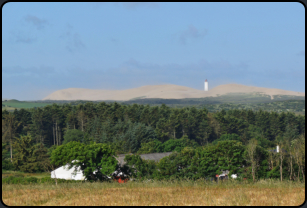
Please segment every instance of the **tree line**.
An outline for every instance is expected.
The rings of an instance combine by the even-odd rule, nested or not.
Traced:
[[[188,147],[184,147],[180,152],[176,151],[169,156],[163,158],[158,162],[142,160],[139,155],[126,155],[125,160],[130,168],[128,174],[135,178],[158,179],[172,179],[187,178],[193,180],[203,178],[209,179],[215,178],[215,174],[220,174],[226,170],[230,171],[228,175],[237,174],[241,179],[244,178],[254,181],[267,178],[276,178],[282,180],[290,180],[305,181],[305,138],[302,136],[294,140],[288,147],[286,141],[280,141],[279,145],[282,147],[279,152],[268,151],[259,145],[256,139],[251,139],[246,146],[235,140],[228,140],[220,141],[216,144],[212,144],[196,148]]]
[[[16,110],[12,113],[2,110],[2,156],[3,164],[10,166],[9,161],[16,167],[29,171],[36,171],[43,170],[43,164],[56,148],[73,142],[78,142],[85,145],[89,145],[93,143],[109,145],[115,154],[126,153],[146,153],[174,151],[180,159],[189,147],[193,153],[198,155],[210,153],[199,153],[213,147],[230,141],[234,141],[243,146],[245,152],[247,147],[253,146],[251,142],[256,143],[254,153],[245,154],[244,161],[249,161],[247,165],[251,167],[256,177],[256,167],[260,167],[259,163],[264,163],[275,170],[277,166],[273,161],[268,159],[271,152],[266,150],[275,148],[278,143],[280,148],[288,149],[287,153],[279,154],[279,178],[286,169],[290,178],[298,174],[298,169],[304,175],[304,166],[300,159],[302,154],[297,152],[298,144],[302,145],[305,137],[305,116],[297,116],[292,113],[279,113],[263,111],[241,110],[223,110],[210,114],[206,108],[198,109],[194,107],[176,108],[171,108],[164,105],[151,107],[147,105],[122,105],[115,102],[108,104],[104,102],[98,103],[87,102],[76,106],[68,104],[59,105],[55,104],[39,108]],[[23,154],[33,155],[31,164],[38,167],[27,168],[14,163],[14,158],[24,158]],[[31,137],[28,146],[32,148],[31,152],[22,152],[21,144],[26,145],[25,139],[27,135]],[[256,160],[254,154],[259,155],[260,147],[267,153],[256,163],[250,162]],[[216,168],[211,174],[221,170]],[[193,172],[203,174],[200,170]],[[40,162],[37,155],[43,158]],[[277,174],[271,172],[272,177]],[[156,169],[162,170],[164,168],[160,167]],[[182,166],[176,168],[182,170]],[[266,169],[266,175],[270,172]],[[292,162],[283,162],[288,160]]]

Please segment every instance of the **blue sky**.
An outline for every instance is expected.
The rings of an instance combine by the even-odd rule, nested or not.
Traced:
[[[2,98],[25,100],[40,100],[56,90],[71,88],[106,89],[128,89],[145,85],[174,84],[203,90],[203,82],[208,79],[210,88],[223,84],[236,83],[245,85],[305,92],[305,7],[299,3],[200,3],[64,3],[33,3],[11,2],[2,6]]]

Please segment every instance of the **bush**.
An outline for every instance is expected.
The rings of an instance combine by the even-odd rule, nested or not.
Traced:
[[[5,184],[17,184],[22,183],[23,179],[23,177],[19,177],[9,176],[9,177],[2,179],[2,183]]]
[[[5,170],[14,170],[14,167],[12,163],[8,160],[3,160],[2,163],[2,169]]]
[[[197,142],[196,142],[193,140],[187,138],[189,137],[185,136],[181,137],[183,138],[177,139],[170,139],[159,146],[162,146],[160,147],[159,148],[163,147],[162,148],[162,152],[171,152],[175,151],[179,152],[186,147],[188,147],[197,148],[198,146]]]
[[[40,179],[40,183],[55,183],[55,180],[53,178],[49,177],[44,177]]]
[[[28,177],[30,178],[24,178],[24,180],[26,183],[27,184],[34,183],[38,183],[38,178],[32,177]]]

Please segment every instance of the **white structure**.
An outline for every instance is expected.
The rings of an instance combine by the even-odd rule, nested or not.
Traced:
[[[224,178],[228,178],[229,171],[227,169],[226,171],[222,171],[222,174],[218,175],[218,177],[224,179]],[[236,179],[237,178],[237,174],[233,174],[230,176],[232,179]]]
[[[231,178],[236,179],[237,178],[237,174],[233,174],[232,173]]]
[[[85,178],[85,177],[79,167],[77,169],[75,173],[75,166],[69,169],[68,166],[70,165],[66,164],[65,166],[62,166],[58,168],[51,172],[51,178],[63,179],[70,180],[84,180]],[[73,160],[72,162],[74,162]]]
[[[277,144],[276,151],[278,154],[279,152],[279,146]]]
[[[82,172],[80,168],[80,167],[73,166],[73,167],[69,169],[69,165],[67,164],[64,166],[62,166],[58,168],[51,172],[51,178],[63,179],[70,180],[86,180],[85,177]],[[97,170],[93,172],[93,173],[97,172]],[[110,179],[110,178],[108,175],[107,177]],[[75,160],[71,161],[74,162]],[[76,167],[76,172],[75,170]]]
[[[208,91],[208,83],[207,78],[204,83],[204,91]]]

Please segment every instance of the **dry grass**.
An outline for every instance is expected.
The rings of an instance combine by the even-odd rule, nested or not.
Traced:
[[[72,184],[46,185],[42,184],[34,185],[2,185],[2,199],[5,204],[9,206],[28,205],[52,205],[81,205],[85,206],[100,205],[119,205],[123,206],[130,205],[236,205],[243,206],[247,205],[258,206],[297,206],[302,204],[305,199],[305,185],[301,183],[269,181],[261,181],[255,184],[240,184],[236,182],[232,182],[220,184],[199,182],[195,183],[190,181],[168,182],[129,182],[125,184],[111,183],[88,183]]]

